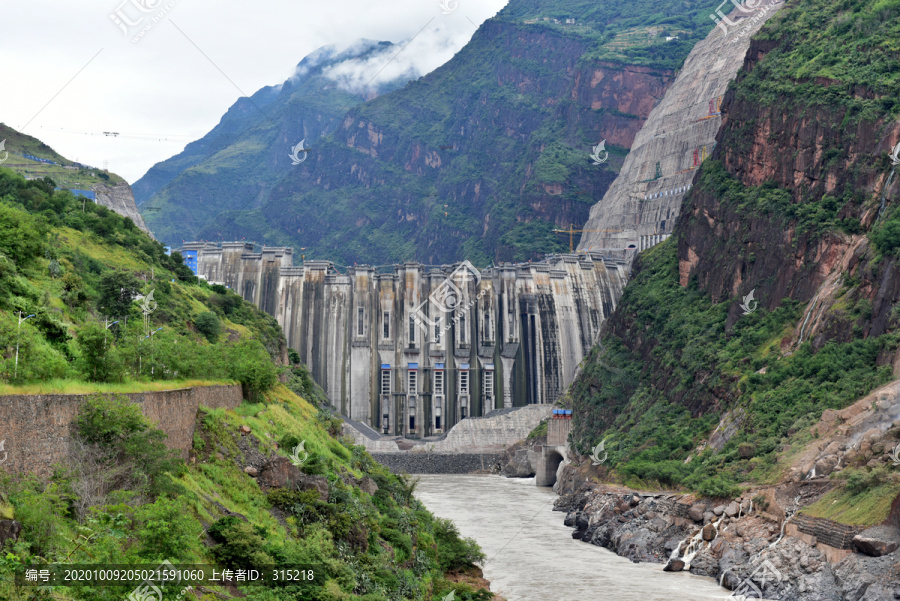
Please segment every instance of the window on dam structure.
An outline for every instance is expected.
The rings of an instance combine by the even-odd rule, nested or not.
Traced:
[[[434,340],[435,344],[441,344],[442,318],[438,317],[436,320],[434,328]]]
[[[408,395],[413,396],[417,394],[417,371],[414,369],[410,369],[408,375]]]
[[[381,396],[391,395],[391,375],[389,367],[388,369],[382,369],[381,386]]]
[[[383,314],[383,339],[390,339],[390,312],[386,311]]]
[[[483,376],[483,386],[484,414],[494,409],[494,376],[493,365],[491,365],[486,367]]]
[[[357,326],[358,336],[364,336],[364,307],[358,307]]]
[[[436,363],[433,375],[433,404],[434,426],[435,430],[440,431],[442,428],[442,412],[445,389],[445,375],[443,363]]]
[[[381,387],[381,402],[382,424],[383,433],[388,434],[390,427],[390,410],[391,388],[391,373],[389,364],[382,364],[380,389]]]
[[[414,347],[416,340],[416,327],[415,320],[414,316],[410,315],[409,320],[409,343],[410,347]]]

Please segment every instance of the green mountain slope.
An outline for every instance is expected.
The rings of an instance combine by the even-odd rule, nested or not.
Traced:
[[[205,137],[188,145],[183,152],[154,166],[134,186],[136,200],[152,230],[162,239],[174,244],[198,237],[200,229],[211,222],[205,207],[218,207],[217,211],[250,210],[257,206],[271,188],[292,167],[291,148],[303,140],[307,149],[320,137],[332,131],[350,108],[361,101],[361,96],[341,88],[336,82],[323,76],[324,70],[364,60],[374,55],[396,51],[390,43],[364,40],[347,50],[339,51],[332,47],[323,47],[301,61],[292,77],[281,85],[263,88],[250,97],[239,99]],[[367,92],[374,95],[396,88],[399,81],[379,83]]]
[[[898,193],[889,152],[900,140],[900,108],[895,99],[899,1],[870,4],[853,0],[836,3],[802,0],[785,6],[753,39],[746,64],[724,100],[725,121],[713,157],[704,163],[684,204],[674,238],[640,255],[633,276],[601,342],[570,391],[576,415],[574,440],[584,452],[606,437],[612,475],[625,480],[686,486],[710,495],[729,495],[740,483],[777,481],[787,476],[792,456],[814,439],[810,429],[827,409],[842,409],[894,377],[900,325],[897,255]],[[883,479],[887,455],[869,452],[846,456],[845,476],[857,470],[872,474],[873,487]]]
[[[289,363],[283,333],[275,321],[221,286],[210,286],[193,276],[177,253],[166,255],[163,246],[136,228],[132,222],[97,204],[82,202],[47,178],[29,181],[7,169],[0,170],[0,393],[21,394],[104,391],[82,404],[71,425],[75,443],[48,480],[0,469],[0,600],[14,600],[26,595],[13,578],[17,569],[47,569],[50,564],[132,565],[153,570],[163,562],[213,565],[219,570],[267,566],[314,569],[316,579],[306,586],[165,588],[162,599],[352,599],[385,600],[454,597],[474,601],[492,598],[481,586],[475,562],[484,558],[473,541],[462,539],[452,524],[435,518],[411,495],[415,484],[392,475],[352,442],[340,440],[341,424],[302,365]],[[165,434],[143,417],[139,406],[113,393],[177,388],[211,382],[241,382],[247,401],[234,411],[204,410],[197,416],[196,434],[188,462],[165,447]],[[52,597],[88,601],[123,599],[137,586],[53,587]],[[253,462],[290,478],[262,486],[244,468]],[[286,457],[302,454],[301,471]],[[37,599],[51,593],[43,588],[29,590]]]
[[[124,180],[116,174],[107,173],[100,169],[77,163],[63,157],[50,147],[36,138],[22,133],[0,122],[0,141],[5,141],[5,149],[10,155],[3,161],[4,155],[0,150],[0,163],[4,168],[11,169],[30,178],[50,177],[60,186],[72,189],[88,190],[99,184],[112,185],[125,184]],[[41,162],[22,155],[43,159],[49,162]]]
[[[180,242],[183,238],[239,239],[309,248],[307,256],[347,262],[383,262],[415,259],[436,264],[467,258],[484,265],[493,260],[525,260],[565,248],[564,241],[549,230],[585,221],[591,204],[604,194],[636,132],[695,42],[714,26],[708,17],[714,3],[611,2],[513,0],[497,17],[484,23],[454,59],[425,77],[350,110],[334,132],[317,142],[307,161],[287,171],[279,180],[245,188],[241,202],[233,201],[218,183],[203,180],[209,187],[194,195],[172,183],[157,195],[167,203],[150,221],[165,240]],[[591,165],[590,149],[603,139],[612,156],[604,165]],[[227,184],[236,191],[257,176],[245,170]],[[290,140],[283,140],[270,151],[279,156],[289,153]],[[216,162],[195,166],[217,174]],[[226,159],[244,151],[234,146]]]

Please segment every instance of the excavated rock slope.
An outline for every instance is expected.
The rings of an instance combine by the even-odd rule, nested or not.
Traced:
[[[722,96],[744,62],[751,36],[784,4],[772,2],[748,14],[736,9],[728,16],[731,26],[719,25],[692,50],[678,76],[638,133],[619,174],[600,202],[593,206],[580,244],[579,250],[634,247],[641,250],[662,241],[671,234],[685,193],[689,190],[699,164],[711,153],[722,120],[719,108]]]
[[[130,218],[136,226],[145,232],[152,235],[137,208],[131,187],[125,183],[114,186],[100,185],[93,186],[93,190],[97,197],[96,202],[123,216]]]

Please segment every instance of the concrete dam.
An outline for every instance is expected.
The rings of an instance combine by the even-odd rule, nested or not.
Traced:
[[[478,417],[497,409],[555,402],[574,378],[577,367],[595,342],[605,319],[613,311],[627,280],[633,251],[555,255],[537,263],[507,264],[479,271],[468,263],[432,267],[412,262],[383,268],[355,266],[339,271],[331,261],[306,261],[295,267],[291,247],[263,247],[259,253],[248,243],[189,243],[181,249],[189,264],[210,282],[223,284],[275,317],[284,330],[289,346],[297,350],[332,403],[348,418],[367,424],[382,434],[418,438],[440,434],[467,417]]]

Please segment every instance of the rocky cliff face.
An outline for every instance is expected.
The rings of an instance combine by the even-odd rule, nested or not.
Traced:
[[[482,26],[472,43],[444,67],[407,87],[351,111],[334,134],[321,142],[309,160],[274,189],[260,209],[268,223],[304,245],[347,260],[391,261],[410,254],[427,263],[451,262],[465,256],[479,261],[531,259],[563,246],[564,240],[549,233],[549,227],[584,222],[591,200],[602,195],[612,178],[619,159],[613,158],[603,167],[592,167],[588,158],[590,145],[586,140],[577,156],[574,148],[588,131],[618,148],[628,148],[647,115],[673,78],[672,70],[583,60],[591,41],[561,33],[490,20]],[[459,79],[459,73],[477,69],[470,82]],[[528,230],[525,223],[543,222],[542,229]]]
[[[889,185],[894,169],[887,153],[900,139],[894,101],[888,98],[890,75],[880,74],[875,58],[871,72],[846,68],[837,71],[848,86],[826,78],[797,78],[788,85],[783,78],[805,70],[791,53],[805,51],[839,57],[830,40],[853,37],[838,9],[808,0],[801,6],[779,11],[750,43],[739,75],[721,100],[722,125],[715,139],[715,150],[696,174],[679,213],[676,258],[667,250],[640,256],[625,298],[607,328],[614,345],[605,348],[645,363],[643,370],[612,382],[597,371],[576,383],[576,398],[607,399],[593,408],[594,426],[575,425],[580,434],[610,426],[618,414],[606,403],[618,403],[644,386],[689,410],[694,417],[725,410],[748,389],[735,387],[744,371],[755,365],[749,384],[775,391],[781,386],[766,373],[775,366],[763,357],[774,351],[780,359],[791,357],[808,341],[815,352],[831,344],[849,344],[840,351],[830,347],[835,356],[866,347],[860,366],[869,374],[853,392],[848,388],[824,407],[841,408],[863,396],[890,375],[880,368],[893,362],[896,346],[887,337],[898,325],[894,307],[900,298],[893,232],[898,226],[892,212],[898,187]],[[605,217],[614,209],[624,223],[640,204],[617,200],[594,208],[595,224],[612,225]],[[771,348],[754,359],[752,349],[761,349],[761,338],[744,338],[754,327],[772,338]],[[634,154],[645,159],[626,164],[624,171],[639,173],[654,161],[638,147]],[[880,57],[890,36],[872,34],[870,52]],[[860,12],[856,19],[878,29],[885,16]],[[726,62],[730,59],[699,44],[693,53]],[[757,308],[776,313],[768,327],[751,315]],[[678,348],[671,341],[685,336],[692,348]],[[727,416],[738,433],[742,419],[732,412]],[[698,68],[690,59],[682,77]],[[682,291],[668,290],[674,276]],[[712,43],[722,34],[716,30],[705,43]],[[654,199],[658,214],[667,203]],[[680,94],[681,84],[674,84],[671,93]],[[647,126],[658,122],[655,110]],[[733,347],[741,339],[749,348]],[[635,145],[648,136],[641,131]],[[666,98],[659,108],[672,106]],[[625,189],[616,182],[611,190]]]
[[[600,201],[592,207],[579,248],[583,250],[605,248],[635,248],[642,250],[662,241],[672,234],[683,201],[691,186],[701,162],[711,154],[716,144],[716,136],[722,124],[721,107],[724,93],[744,62],[750,43],[750,38],[783,4],[773,3],[748,14],[746,19],[742,10],[735,9],[729,17],[737,24],[729,28],[716,27],[706,38],[694,47],[671,87],[650,114],[634,141],[618,176]]]
[[[565,239],[552,228],[585,222],[591,205],[604,194],[640,127],[673,80],[676,67],[711,26],[698,3],[671,4],[657,0],[586,3],[581,0],[515,0],[476,31],[469,44],[444,66],[390,93],[319,120],[329,126],[315,130],[320,137],[301,166],[286,162],[291,142],[278,135],[252,135],[252,144],[232,145],[189,167],[148,203],[163,210],[147,219],[164,240],[203,239],[251,239],[262,243],[306,247],[307,255],[348,264],[364,261],[379,264],[413,259],[434,265],[467,259],[479,264],[538,259],[547,253],[565,251]],[[304,137],[274,104],[266,109],[290,136]],[[324,84],[308,97],[298,98],[295,112],[316,107]],[[610,153],[602,164],[592,164],[589,152],[603,139]],[[167,177],[161,167],[154,176],[160,183]],[[173,194],[176,186],[193,193]]]
[[[638,495],[593,491],[571,518],[581,538],[642,560],[666,559],[670,567],[719,577],[734,590],[766,559],[785,577],[781,587],[764,588],[765,599],[893,599],[897,594],[897,512],[899,478],[891,452],[899,448],[896,385],[879,388],[896,376],[900,232],[895,159],[888,155],[900,139],[896,88],[892,41],[900,8],[799,0],[782,7],[753,38],[733,85],[722,95],[721,123],[711,155],[695,173],[670,240],[638,255],[631,279],[601,341],[570,390],[575,411],[573,442],[583,454],[604,440],[610,460],[601,468],[572,465],[563,478],[574,492],[590,477],[683,487],[713,498],[736,498],[737,515],[706,514],[712,503],[690,516],[695,499],[668,497],[669,505]],[[764,494],[768,509],[745,516],[750,493]],[[848,47],[868,57],[859,63]]]
[[[678,248],[680,282],[686,286],[693,277],[715,302],[756,291],[755,298],[768,310],[777,307],[786,297],[810,305],[795,329],[792,342],[812,341],[817,348],[832,340],[846,341],[855,337],[854,326],[867,336],[878,336],[892,329],[891,308],[900,298],[900,276],[893,256],[880,257],[863,231],[876,229],[882,204],[889,206],[899,198],[896,186],[885,188],[893,168],[885,159],[891,148],[900,141],[900,124],[887,115],[864,121],[838,103],[809,107],[788,97],[777,103],[762,106],[753,94],[729,92],[725,100],[725,120],[713,159],[721,162],[723,170],[745,186],[784,191],[782,204],[742,203],[723,195],[710,176],[691,198]],[[773,45],[765,40],[752,44],[742,80],[748,79]],[[865,315],[855,315],[853,309],[861,302],[872,304]],[[852,92],[864,98],[872,93],[862,89]],[[735,305],[732,321],[741,314]],[[847,289],[847,281],[860,283]],[[839,291],[844,302],[837,305]]]
[[[97,185],[93,187],[93,191],[97,194],[96,202],[110,209],[123,216],[130,218],[135,224],[138,227],[149,234],[151,233],[137,208],[133,192],[131,188],[128,184],[123,183],[114,186],[104,185]]]

